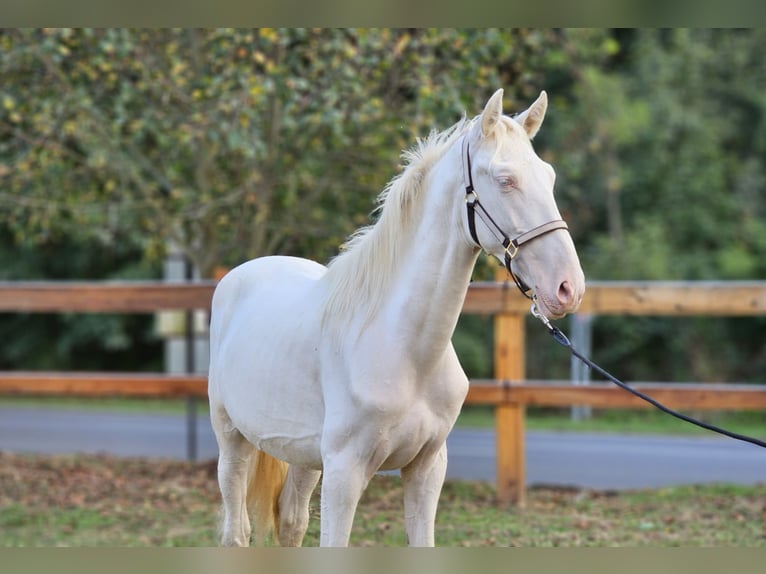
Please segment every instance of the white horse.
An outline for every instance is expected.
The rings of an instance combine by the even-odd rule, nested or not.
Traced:
[[[481,115],[429,136],[403,155],[407,167],[383,190],[378,222],[356,233],[328,267],[309,260],[279,256],[259,258],[240,265],[220,280],[212,304],[209,392],[212,422],[219,448],[218,475],[224,510],[222,544],[249,545],[251,512],[258,541],[271,529],[281,545],[301,545],[309,521],[309,498],[322,474],[320,546],[347,546],[357,504],[368,482],[378,470],[401,469],[407,538],[410,545],[433,546],[434,520],[447,466],[446,440],[466,395],[469,383],[450,342],[480,249],[504,261],[523,289],[533,293],[539,310],[551,319],[576,310],[584,291],[584,278],[574,246],[553,198],[554,169],[536,155],[530,142],[542,123],[548,103],[545,91],[526,111],[512,118],[502,115],[502,89],[490,98]]]

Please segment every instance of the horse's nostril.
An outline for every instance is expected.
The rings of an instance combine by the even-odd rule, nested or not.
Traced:
[[[571,305],[574,296],[572,287],[568,281],[564,281],[559,285],[558,295],[557,293],[559,302],[563,305]]]

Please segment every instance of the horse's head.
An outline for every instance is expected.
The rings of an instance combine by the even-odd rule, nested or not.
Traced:
[[[584,277],[572,239],[561,219],[554,197],[555,172],[551,165],[539,158],[530,143],[543,122],[547,106],[547,97],[545,92],[525,111],[512,118],[503,115],[502,105],[503,91],[499,89],[489,100],[481,115],[466,134],[463,146],[464,176],[468,194],[466,199],[469,205],[465,228],[466,233],[486,251],[504,262],[523,289],[527,289],[536,296],[538,308],[549,318],[558,318],[577,309],[585,289]]]

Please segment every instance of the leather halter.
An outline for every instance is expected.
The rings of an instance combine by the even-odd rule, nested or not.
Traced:
[[[477,235],[475,219],[478,207],[480,217],[494,235],[499,234],[505,251],[504,264],[509,274],[522,293],[529,299],[534,299],[529,293],[531,289],[513,272],[512,263],[522,245],[553,231],[561,229],[568,230],[567,223],[560,219],[548,222],[535,227],[511,239],[494,220],[480,202],[472,182],[471,160],[467,136],[463,136],[462,147],[463,173],[466,195],[466,203],[469,232],[474,242],[483,249]]]

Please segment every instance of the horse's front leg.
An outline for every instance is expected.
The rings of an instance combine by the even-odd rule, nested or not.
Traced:
[[[429,455],[422,455],[406,467],[401,469],[401,474],[404,493],[404,502],[405,524],[409,546],[434,546],[434,525],[438,502],[446,475],[447,461],[446,441],[437,451]]]
[[[321,492],[321,519],[320,546],[348,546],[353,520],[359,500],[370,478],[367,474],[367,464],[352,453],[356,450],[346,447],[342,452],[330,453],[323,457],[323,474]]]
[[[378,435],[377,431],[370,433],[370,427],[378,429],[379,425],[371,424],[368,418],[364,423],[359,421],[354,425],[326,428],[322,438],[322,457],[323,469],[321,493],[321,519],[320,546],[348,546],[355,513],[362,493],[380,465],[383,454],[377,447],[376,439]]]

